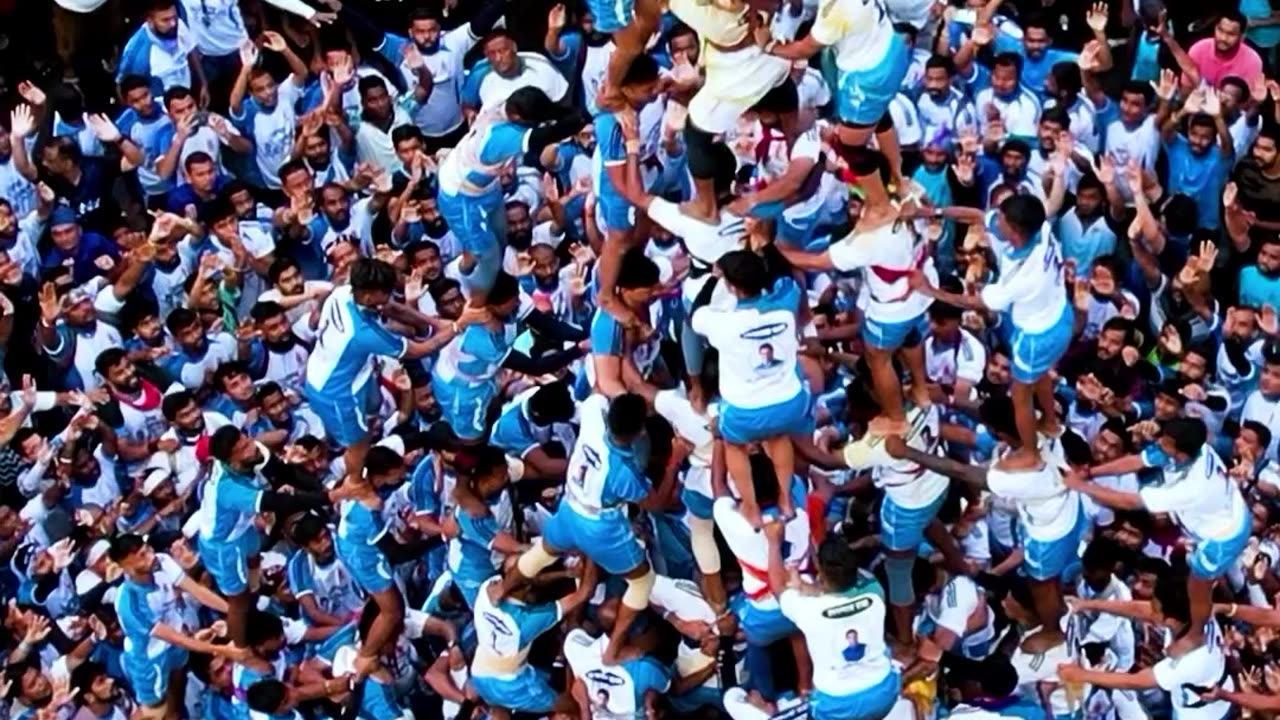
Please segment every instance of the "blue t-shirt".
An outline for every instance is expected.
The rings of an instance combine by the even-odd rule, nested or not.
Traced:
[[[1218,146],[1216,135],[1213,143],[1204,154],[1195,154],[1185,136],[1179,134],[1164,145],[1168,160],[1168,188],[1170,193],[1182,193],[1194,199],[1198,209],[1198,227],[1217,230],[1220,225],[1221,196],[1234,158],[1234,153],[1223,153]]]
[[[1250,265],[1240,270],[1238,286],[1239,290],[1239,304],[1252,306],[1258,309],[1266,304],[1280,310],[1280,277],[1269,278],[1262,274],[1256,265]]]

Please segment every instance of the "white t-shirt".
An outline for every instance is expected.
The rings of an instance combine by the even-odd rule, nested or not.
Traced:
[[[757,607],[769,609],[777,606],[774,597],[769,593],[767,578],[769,549],[767,540],[762,531],[754,528],[738,511],[737,502],[730,497],[716,498],[713,507],[713,516],[716,524],[743,570],[742,583],[744,593]],[[784,559],[789,565],[800,566],[807,561],[809,541],[808,516],[804,509],[798,508],[795,517],[789,521],[784,529],[784,539],[789,545],[790,551]]]
[[[813,666],[813,684],[815,689],[834,696],[847,696],[880,683],[894,670],[884,635],[886,608],[882,590],[877,582],[869,578],[842,594],[805,595],[797,589],[788,589],[779,597],[782,612],[803,632]]]
[[[837,270],[848,272],[856,270],[864,270],[869,298],[866,317],[879,322],[894,323],[910,320],[924,313],[932,301],[928,296],[909,289],[908,276],[912,269],[921,268],[932,284],[937,284],[937,273],[928,254],[928,246],[921,236],[915,233],[908,223],[895,221],[864,232],[856,229],[843,239],[830,245],[828,252],[831,261]]]
[[[968,576],[957,576],[950,579],[939,593],[929,595],[924,602],[924,613],[937,627],[944,628],[957,636],[961,650],[965,650],[965,656],[974,659],[982,659],[982,650],[995,638],[994,615],[987,606],[985,593]]]
[[[1226,716],[1231,707],[1229,701],[1219,700],[1201,705],[1201,694],[1196,688],[1222,687],[1228,690],[1235,689],[1234,679],[1227,675],[1225,657],[1221,645],[1221,632],[1215,620],[1210,619],[1206,625],[1204,643],[1177,659],[1165,657],[1152,668],[1158,686],[1169,693],[1172,706],[1172,715],[1177,720],[1217,720]]]
[[[789,277],[777,280],[773,289],[748,302],[740,301],[735,309],[720,309],[709,305],[698,308],[691,316],[691,327],[720,352],[720,394],[725,402],[737,408],[753,409],[767,407],[792,400],[804,390],[796,370],[799,346],[796,316],[801,295],[797,286]]]
[[[887,63],[896,38],[893,22],[880,0],[822,0],[811,31],[813,39],[823,45],[836,47],[836,65],[843,72],[867,70]]]
[[[1065,536],[1075,528],[1078,516],[1082,509],[1078,493],[1068,489],[1063,482],[1060,468],[1047,457],[1041,457],[1045,462],[1040,469],[1012,472],[999,469],[995,462],[988,471],[987,480],[988,487],[992,493],[1015,501],[1022,527],[1030,537],[1040,541],[1055,541]],[[1002,457],[1007,454],[1008,448],[1001,448],[996,457]]]
[[[1236,534],[1248,513],[1248,508],[1235,482],[1227,475],[1225,465],[1212,448],[1205,446],[1197,457],[1184,467],[1179,468],[1170,463],[1164,465],[1163,481],[1159,484],[1145,487],[1138,492],[1146,509],[1152,513],[1170,513],[1182,528],[1197,541],[1231,538]],[[1149,462],[1150,454],[1144,451],[1144,459]]]
[[[966,329],[960,329],[958,342],[946,347],[931,333],[924,340],[926,368],[926,374],[930,382],[945,385],[953,385],[962,380],[975,385],[982,379],[987,357],[986,347]]]
[[[872,438],[869,442],[871,453],[866,457],[857,457],[857,453],[847,450],[844,457],[851,470],[872,469],[874,481],[877,487],[883,488],[896,505],[905,508],[918,508],[928,506],[949,489],[950,481],[947,477],[920,467],[915,462],[905,459],[896,459],[889,456],[879,438]],[[906,439],[909,447],[924,453],[935,454],[939,446],[941,414],[940,405],[931,405],[926,409],[912,412],[912,427]],[[856,442],[848,448],[861,448]]]
[[[1063,262],[1060,246],[1045,223],[1031,249],[1024,248],[1015,254],[1010,246],[996,235],[994,229],[994,213],[988,213],[987,228],[993,236],[993,247],[997,252],[1000,275],[999,280],[983,287],[980,296],[986,306],[997,313],[1009,309],[1014,326],[1023,332],[1036,333],[1045,331],[1054,326],[1062,316],[1067,301],[1063,277]]]

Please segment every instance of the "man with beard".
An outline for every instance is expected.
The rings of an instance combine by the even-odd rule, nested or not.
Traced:
[[[157,445],[161,452],[152,456],[149,468],[158,466],[173,470],[177,494],[185,494],[199,480],[204,480],[210,470],[208,448],[209,439],[212,433],[231,422],[221,413],[203,410],[190,391],[182,390],[165,395],[161,403],[161,410],[170,427],[165,431]]]
[[[408,262],[410,274],[420,276],[422,288],[429,289],[418,298],[417,309],[425,315],[439,315],[430,287],[444,276],[444,268],[440,248],[436,243],[428,239],[420,239],[409,244],[403,252]],[[436,220],[443,226],[443,218],[437,214]]]
[[[387,84],[382,78],[370,76],[361,79],[358,84],[361,108],[358,120],[352,129],[355,136],[355,154],[358,161],[369,165],[377,171],[390,174],[400,165],[392,138],[397,128],[414,127],[406,108],[416,107],[428,91],[420,81],[413,95],[406,94],[396,97],[391,93]],[[424,66],[418,65],[419,71],[425,74]],[[340,116],[339,122],[346,120]]]
[[[297,261],[290,257],[280,256],[275,259],[267,273],[267,277],[271,287],[259,296],[259,303],[272,303],[283,309],[291,326],[310,315],[317,310],[333,289],[332,283],[320,280],[305,280],[302,270]]]
[[[263,47],[282,55],[289,67],[291,74],[281,86],[276,83],[270,72],[257,66],[259,51],[254,43],[246,41],[240,48],[241,69],[231,91],[230,102],[231,120],[236,123],[242,134],[252,140],[258,176],[265,188],[278,191],[282,185],[276,171],[292,155],[297,117],[294,109],[310,74],[306,65],[288,45],[280,34],[270,31],[263,34]],[[251,97],[245,99],[246,91]]]
[[[1184,194],[1195,199],[1198,211],[1198,221],[1196,227],[1216,230],[1220,227],[1221,197],[1235,157],[1234,142],[1224,119],[1217,93],[1212,89],[1200,89],[1188,96],[1183,107],[1167,118],[1161,129],[1168,166],[1167,186],[1170,193]],[[1185,135],[1179,132],[1180,120],[1189,115]]]
[[[197,513],[199,554],[218,587],[227,597],[227,618],[229,635],[233,642],[243,644],[245,637],[247,616],[254,596],[249,591],[250,565],[256,566],[263,537],[254,523],[259,513],[275,512],[278,518],[331,505],[331,496],[318,490],[322,487],[316,480],[273,456],[260,444],[233,426],[225,426],[215,432],[209,442],[209,453],[217,462],[208,481]],[[289,484],[294,490],[288,494],[271,488]]]
[[[186,308],[177,308],[166,318],[166,326],[175,344],[174,351],[161,359],[161,366],[173,381],[180,383],[189,390],[198,391],[207,384],[215,370],[223,363],[236,359],[239,354],[236,339],[227,332],[217,332],[210,337],[197,314]]]
[[[128,717],[128,693],[116,686],[104,663],[90,660],[76,667],[71,673],[71,686],[77,693],[77,703],[80,709],[73,718],[77,720],[123,720]]]
[[[137,534],[123,534],[112,540],[107,556],[123,570],[124,580],[113,604],[125,636],[125,649],[121,659],[124,672],[140,705],[145,706],[146,717],[177,716],[182,705],[185,692],[188,652],[217,655],[237,660],[247,657],[247,650],[230,645],[217,645],[211,642],[211,633],[191,635],[186,627],[180,592],[203,606],[218,613],[228,613],[228,602],[186,574],[169,555],[159,555]]]
[[[116,75],[117,83],[130,74],[151,78],[152,94],[159,96],[174,87],[194,88],[193,78],[201,89],[200,105],[207,108],[210,99],[195,39],[185,21],[181,19],[174,0],[151,0],[147,3],[146,21],[134,34],[123,49]]]
[[[98,320],[90,295],[82,289],[74,289],[60,296],[54,282],[46,282],[39,295],[40,318],[35,334],[43,352],[63,374],[62,389],[92,390],[101,383],[95,372],[95,360],[104,349],[121,347],[123,342],[118,330],[109,324]]]
[[[271,448],[278,448],[283,444],[284,433],[272,430],[269,422],[261,416],[255,397],[255,388],[245,362],[233,361],[219,365],[213,375],[211,386],[215,394],[205,402],[207,406],[228,417],[233,425],[253,436],[255,440]]]
[[[107,275],[115,269],[119,256],[119,251],[110,241],[96,232],[84,230],[74,209],[59,205],[49,216],[50,237],[52,244],[43,259],[42,265],[45,270],[57,266],[70,266],[73,284],[82,285],[95,277]]]
[[[1257,307],[1269,306],[1280,309],[1280,238],[1273,236],[1263,240],[1259,247],[1257,256],[1253,264],[1240,269],[1238,284],[1239,304]]]
[[[96,357],[95,368],[110,396],[110,402],[98,410],[114,437],[114,455],[124,466],[127,472],[135,472],[160,449],[172,450],[172,443],[161,443],[161,437],[167,428],[167,422],[162,411],[162,389],[138,376],[135,367],[123,347],[116,346],[103,351]]]
[[[1233,176],[1234,184],[1227,184],[1226,192],[1230,197],[1224,196],[1224,203],[1227,208],[1227,230],[1231,230],[1232,209],[1242,209],[1255,215],[1247,228],[1251,231],[1256,230],[1258,235],[1280,230],[1280,128],[1271,123],[1263,123],[1261,131],[1254,143],[1250,154],[1237,164]],[[1243,251],[1246,256],[1256,248],[1256,241],[1247,234],[1235,239],[1237,249]]]
[[[1211,87],[1218,87],[1226,77],[1238,77],[1251,86],[1264,80],[1263,62],[1257,51],[1243,42],[1247,21],[1236,8],[1228,6],[1223,9],[1214,27],[1212,37],[1202,39],[1189,46],[1187,53],[1198,72],[1199,77],[1184,77],[1184,87],[1194,87],[1202,82]]]
[[[282,433],[284,443],[292,443],[305,436],[313,437],[322,440],[326,438],[326,432],[322,422],[305,403],[295,406],[280,385],[275,382],[269,381],[262,384],[256,391],[256,402],[262,417],[267,421],[272,429]]]
[[[352,202],[350,191],[342,185],[331,183],[322,187],[317,193],[319,206],[306,224],[310,234],[311,242],[318,240],[323,252],[328,253],[337,242],[344,239],[356,244],[366,256],[372,256],[373,240],[372,228],[374,219],[385,206],[389,195],[376,190],[372,196]]]
[[[251,314],[258,336],[251,341],[248,361],[251,376],[256,381],[265,380],[277,382],[290,391],[300,394],[310,349],[307,341],[316,337],[308,317],[291,324],[284,308],[277,303],[266,301],[254,305]]]

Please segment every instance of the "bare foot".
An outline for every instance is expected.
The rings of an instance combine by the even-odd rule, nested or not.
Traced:
[[[893,659],[901,663],[905,666],[909,666],[917,659],[917,647],[915,643],[906,644],[892,638],[886,638],[886,643],[889,645]]]
[[[912,402],[917,408],[926,409],[932,405],[932,399],[930,398],[927,386],[923,385],[915,385],[913,384],[909,391],[910,398]]]
[[[1066,641],[1066,637],[1060,630],[1045,628],[1030,635],[1022,641],[1021,648],[1024,653],[1035,654],[1042,654]]]
[[[897,420],[891,419],[885,416],[881,415],[872,420],[868,426],[868,433],[882,436],[887,435],[891,435],[904,436],[910,429],[910,425],[905,419]]]

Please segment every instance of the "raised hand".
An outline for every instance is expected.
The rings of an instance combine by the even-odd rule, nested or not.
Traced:
[[[30,81],[21,81],[18,86],[19,95],[29,104],[37,107],[42,106],[46,103],[47,99],[45,92]]]
[[[1097,165],[1096,174],[1100,182],[1109,187],[1115,180],[1115,167],[1113,158],[1108,154],[1099,156]]]
[[[971,39],[978,47],[984,47],[990,44],[994,40],[995,34],[994,26],[987,22],[986,24],[978,25],[973,28]]]
[[[1215,265],[1218,253],[1218,249],[1216,245],[1210,241],[1205,240],[1200,243],[1199,253],[1196,259],[1197,270],[1199,274],[1207,276],[1213,269]]]
[[[1204,93],[1203,112],[1211,116],[1216,117],[1221,113],[1221,103],[1219,95],[1217,91],[1212,89],[1206,89]]]
[[[416,43],[406,43],[402,51],[402,56],[407,67],[412,70],[418,70],[424,67],[426,62],[424,57],[419,50]]]
[[[414,269],[405,281],[404,289],[405,301],[407,305],[416,306],[424,292],[424,279],[422,269]]]
[[[1096,33],[1104,33],[1108,24],[1109,12],[1108,5],[1104,2],[1096,2],[1089,10],[1086,15],[1086,21],[1089,27]]]
[[[261,37],[262,46],[269,50],[278,53],[283,53],[289,48],[283,36],[274,31],[265,31]]]
[[[1161,69],[1158,83],[1152,83],[1158,98],[1162,100],[1168,101],[1172,100],[1178,84],[1178,77],[1171,69]]]
[[[246,39],[240,43],[238,50],[243,69],[253,67],[257,63],[260,56],[259,50],[256,44],[250,39]]]
[[[24,139],[28,137],[34,132],[35,124],[31,106],[24,104],[20,104],[10,113],[10,134],[15,138],[20,139]]]
[[[571,295],[576,299],[583,297],[587,291],[587,281],[588,267],[584,264],[580,264],[576,262],[571,265],[572,273],[569,279],[568,285]]]
[[[58,297],[56,287],[53,283],[45,283],[40,290],[38,297],[42,321],[48,325],[53,325],[60,315],[62,310],[60,298]]]
[[[1206,106],[1208,93],[1202,88],[1198,88],[1190,93],[1185,102],[1183,108],[1184,112],[1188,114],[1195,114],[1201,112]]]
[[[1223,191],[1222,200],[1224,208],[1230,209],[1236,207],[1236,202],[1238,195],[1238,187],[1234,181],[1226,183]]]
[[[556,4],[550,10],[548,14],[548,26],[550,30],[560,31],[565,27],[566,21],[566,7],[562,4]]]
[[[956,161],[952,166],[952,169],[955,174],[958,181],[964,185],[969,185],[973,183],[976,169],[976,159],[973,154],[963,153],[957,156]]]
[[[968,155],[976,155],[980,148],[980,143],[977,129],[971,125],[960,128],[958,135],[958,142],[961,154]]]

